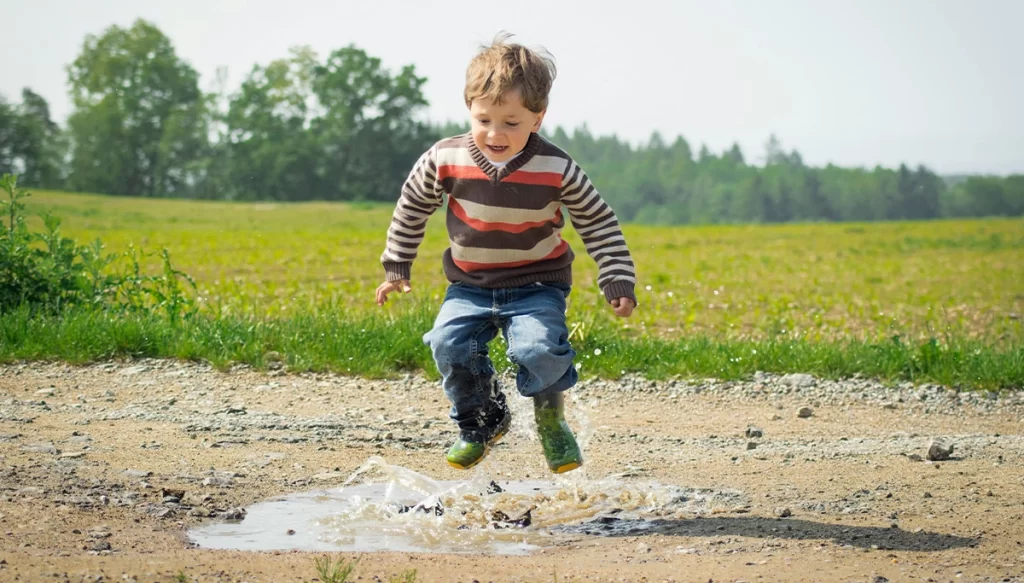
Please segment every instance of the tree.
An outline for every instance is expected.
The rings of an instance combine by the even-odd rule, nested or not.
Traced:
[[[314,67],[312,89],[324,114],[312,122],[311,128],[322,151],[320,173],[327,184],[343,188],[347,198],[358,200],[394,200],[412,164],[436,138],[430,127],[416,120],[416,114],[428,104],[421,91],[426,79],[417,75],[413,65],[404,66],[396,75],[383,68],[380,60],[351,45],[331,53],[324,64]]]
[[[1004,179],[1004,200],[1006,204],[1007,214],[1011,216],[1020,216],[1024,215],[1024,175],[1018,174],[1009,176]]]
[[[745,164],[745,160],[740,147],[737,143],[734,143],[730,149],[724,153],[722,157],[737,166],[741,166]]]
[[[765,166],[788,163],[789,159],[782,147],[781,142],[773,132],[765,143]]]
[[[188,172],[184,169],[193,157],[200,155],[193,147],[205,139],[204,100],[198,86],[198,73],[178,57],[170,40],[155,26],[138,19],[129,29],[111,25],[101,36],[87,35],[80,54],[67,69],[74,110],[68,122],[73,146],[71,181],[75,188],[109,193],[151,196],[174,192],[186,186]]]
[[[706,144],[702,144],[698,154],[698,163],[705,163],[714,159],[715,157],[711,151]]]
[[[225,120],[229,194],[232,198],[294,200],[328,195],[322,189],[316,158],[327,153],[317,151],[309,127],[314,98],[311,87],[318,56],[309,48],[294,48],[287,59],[276,60],[265,66],[254,66],[235,95],[231,98]]]
[[[1007,186],[1020,183],[1012,180],[1007,182],[997,177],[970,177],[961,185],[962,197],[962,203],[965,208],[964,214],[968,216],[1008,216],[1014,214],[1014,202],[1007,195]]]
[[[15,166],[18,162],[20,135],[21,130],[19,117],[14,106],[8,103],[4,97],[0,94],[0,175],[20,173],[21,169]]]
[[[922,165],[919,165],[914,174],[915,189],[910,204],[910,218],[917,219],[933,219],[941,216],[941,199],[944,185],[939,177]]]
[[[48,103],[45,99],[28,88],[24,88],[22,94],[21,113],[26,136],[23,154],[25,163],[21,179],[24,184],[45,187],[53,187],[62,186],[67,147],[64,134],[56,123],[52,120]]]
[[[806,195],[807,210],[809,218],[830,221],[834,221],[837,217],[834,209],[833,204],[823,190],[823,185],[817,169],[809,169],[804,175],[804,182],[803,189]]]
[[[48,104],[44,98],[26,87],[22,92],[21,104],[9,104],[0,96],[0,173],[18,174],[23,183],[35,186],[52,188],[62,186],[65,148],[62,131],[51,119]]]
[[[890,201],[890,208],[887,216],[892,218],[903,219],[911,218],[914,213],[912,206],[916,196],[916,192],[917,187],[916,180],[913,174],[905,164],[901,164],[897,171],[897,186],[895,196]]]
[[[754,176],[749,185],[749,194],[747,200],[752,208],[745,212],[753,219],[762,222],[772,222],[778,220],[775,202],[765,182],[764,176],[759,173]]]
[[[289,58],[254,67],[231,102],[226,117],[229,172],[238,197],[289,200],[316,198],[338,200],[394,200],[414,161],[440,136],[437,129],[417,120],[416,115],[427,103],[421,91],[426,79],[417,76],[410,65],[393,74],[382,67],[381,61],[350,45],[331,53],[323,63],[309,47],[293,48]]]

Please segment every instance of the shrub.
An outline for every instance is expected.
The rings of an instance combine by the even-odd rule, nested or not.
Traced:
[[[198,312],[194,298],[195,284],[189,276],[173,267],[167,250],[163,248],[159,254],[162,264],[161,272],[153,276],[143,273],[142,264],[149,255],[133,247],[120,254],[106,254],[99,239],[89,246],[82,246],[60,234],[60,218],[48,213],[42,215],[44,231],[39,233],[30,231],[25,220],[25,205],[21,202],[31,194],[17,187],[17,177],[6,173],[0,180],[0,190],[6,193],[6,200],[0,200],[0,214],[5,220],[4,228],[0,230],[0,312],[8,312],[25,305],[34,311],[58,312],[75,307],[90,306],[108,310],[135,311],[141,310],[156,311],[175,321],[192,317]]]

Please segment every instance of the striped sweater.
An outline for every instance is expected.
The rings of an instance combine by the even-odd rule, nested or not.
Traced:
[[[623,296],[635,301],[635,268],[615,215],[581,169],[570,156],[534,132],[521,153],[502,167],[493,166],[468,134],[439,141],[419,158],[406,181],[392,218],[381,260],[388,281],[410,278],[412,264],[422,240],[429,216],[447,200],[447,224],[450,246],[443,254],[443,267],[448,280],[488,288],[518,287],[540,282],[572,283],[571,265],[575,254],[561,234],[565,221],[561,207],[565,207],[588,252],[599,266],[598,283],[608,301]]]

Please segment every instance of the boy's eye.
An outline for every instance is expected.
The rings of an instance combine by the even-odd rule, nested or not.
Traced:
[[[506,122],[506,125],[513,128],[518,126],[519,124],[519,122]]]
[[[485,119],[478,119],[477,121],[481,124],[485,124],[489,123],[489,120]]]

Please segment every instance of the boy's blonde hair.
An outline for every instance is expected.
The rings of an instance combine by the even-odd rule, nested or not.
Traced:
[[[467,68],[464,95],[467,107],[476,99],[484,98],[500,104],[505,93],[510,90],[518,89],[521,95],[524,107],[535,113],[543,112],[548,106],[548,98],[556,73],[556,69],[553,57],[543,49],[531,49],[518,44],[508,44],[504,42],[513,35],[506,33],[500,33],[489,46],[482,46],[480,51],[472,60]]]

